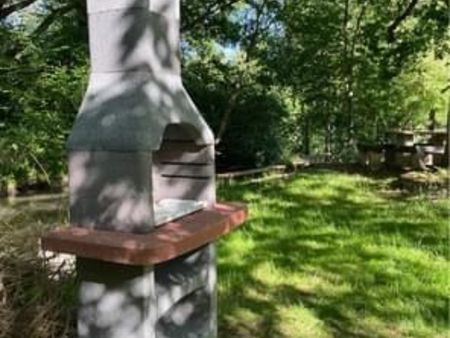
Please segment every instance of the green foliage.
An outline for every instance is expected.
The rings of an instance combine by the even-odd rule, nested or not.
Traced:
[[[382,0],[374,2],[355,0],[316,1],[312,0],[194,0],[182,2],[182,16],[184,75],[185,82],[196,103],[217,135],[218,164],[227,167],[260,166],[288,159],[295,153],[325,153],[345,160],[352,159],[357,142],[380,142],[386,130],[394,128],[423,128],[431,110],[435,110],[439,125],[444,125],[446,97],[441,90],[448,86],[450,39],[448,28],[448,5],[445,0],[405,1]],[[21,182],[58,180],[65,170],[64,143],[84,92],[88,67],[86,4],[85,0],[39,1],[18,0],[4,2],[0,8],[0,182],[12,180]],[[25,11],[1,11],[14,3],[21,3],[17,10],[30,3],[35,3]]]
[[[20,184],[46,181],[49,185],[54,179],[56,184],[65,172],[65,160],[64,143],[83,94],[83,86],[87,72],[86,66],[82,64],[72,67],[48,64],[42,50],[22,31],[8,32],[9,45],[3,46],[10,51],[4,53],[0,66],[3,70],[0,91],[2,105],[0,107],[0,181],[15,181]]]
[[[288,126],[283,120],[288,117],[289,112],[283,99],[278,97],[276,93],[254,90],[248,90],[242,96],[239,105],[234,113],[234,118],[230,123],[226,137],[218,148],[222,153],[224,158],[220,159],[229,165],[237,164],[250,167],[255,166],[261,166],[276,163],[282,159],[284,152],[295,146],[289,138],[287,131]]]
[[[420,127],[425,127],[428,122],[428,115],[431,110],[437,111],[437,119],[440,127],[444,127],[446,120],[446,98],[442,93],[443,88],[447,85],[449,78],[448,68],[443,60],[437,60],[431,55],[418,60],[412,67],[403,71],[395,80],[393,84],[393,92],[396,103],[396,116],[400,118],[397,123],[401,126]]]
[[[321,139],[312,151],[329,152],[339,155],[348,153],[357,141],[380,141],[386,130],[396,127],[421,127],[432,109],[436,109],[441,117],[443,95],[441,91],[450,72],[444,64],[449,62],[448,7],[443,0],[419,2],[412,12],[400,21],[393,37],[389,36],[389,27],[399,18],[400,14],[411,1],[405,1],[397,5],[388,0],[374,2],[346,0],[336,1],[287,1],[277,17],[284,28],[279,36],[273,36],[263,51],[263,57],[282,83],[293,88],[304,104],[302,131],[311,147]],[[435,76],[437,72],[433,67],[440,69],[441,75]],[[428,64],[424,65],[424,55]]]
[[[231,167],[235,166],[244,167],[261,166],[277,162],[290,155],[298,140],[289,131],[295,126],[293,104],[288,92],[282,88],[262,84],[261,75],[262,71],[260,66],[254,62],[249,62],[241,55],[236,62],[226,62],[222,56],[215,54],[213,50],[207,48],[202,54],[195,58],[191,58],[186,64],[184,79],[188,90],[217,136],[223,121],[224,110],[233,105],[229,120],[223,135],[217,147],[218,153],[217,159],[219,167]],[[236,102],[230,102],[235,95]]]

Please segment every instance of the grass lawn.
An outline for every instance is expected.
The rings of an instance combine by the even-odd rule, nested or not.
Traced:
[[[444,200],[434,201],[425,198],[403,199],[383,193],[383,181],[356,175],[327,171],[316,171],[302,174],[283,182],[253,185],[237,183],[221,187],[220,198],[228,200],[243,200],[250,204],[251,219],[244,228],[221,242],[219,251],[220,309],[220,338],[255,338],[398,337],[449,337],[449,302],[450,290],[448,250],[449,242],[449,202]]]
[[[222,200],[247,201],[252,217],[244,227],[221,241],[219,247],[219,324],[220,338],[325,338],[329,337],[356,338],[417,337],[449,337],[449,300],[450,290],[448,250],[449,242],[449,202],[444,200],[428,200],[424,197],[405,199],[385,192],[386,180],[369,178],[354,174],[318,170],[308,171],[288,180],[269,183],[249,184],[245,182],[222,185],[218,193]],[[37,237],[46,229],[67,222],[67,195],[24,198],[11,205],[0,203],[0,338],[28,338],[73,337],[73,321],[75,317],[75,290],[73,273],[64,273],[51,280],[37,255]]]

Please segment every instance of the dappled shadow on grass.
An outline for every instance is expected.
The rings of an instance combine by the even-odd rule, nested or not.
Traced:
[[[376,182],[368,178],[327,171],[315,171],[276,184],[223,186],[220,195],[222,199],[247,201],[250,205],[251,219],[241,232],[234,235],[221,245],[219,270],[221,311],[220,322],[221,337],[356,337],[444,337],[447,331],[448,309],[447,242],[448,225],[441,209],[427,202],[392,201],[379,196],[375,190]]]
[[[249,185],[237,184],[221,187],[219,196],[223,200],[248,201],[252,218],[242,229],[221,242],[219,254],[220,317],[219,330],[221,338],[305,338],[340,337],[346,338],[445,337],[448,324],[448,299],[447,224],[448,204],[424,201],[394,200],[385,198],[377,193],[378,182],[359,175],[326,171],[310,171],[288,180],[275,183]],[[39,315],[45,314],[56,333],[67,329],[66,319],[75,317],[72,306],[74,295],[73,278],[47,282],[48,274],[35,257],[39,232],[67,221],[67,200],[59,198],[23,201],[5,211],[0,221],[2,231],[0,242],[5,257],[0,266],[8,271],[8,299],[17,301],[12,308],[7,309],[12,317],[2,316],[15,325],[7,332],[18,332],[18,337],[30,336],[33,329],[39,330]],[[42,304],[50,304],[50,308],[42,308]],[[73,329],[73,322],[67,325]]]

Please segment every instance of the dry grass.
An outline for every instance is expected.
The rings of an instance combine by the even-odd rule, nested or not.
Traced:
[[[63,212],[57,212],[65,206],[53,200],[36,204],[23,201],[14,206],[0,206],[0,227],[1,231],[0,242],[0,338],[62,338],[74,336],[74,307],[73,302],[75,298],[73,294],[76,289],[74,286],[75,280],[72,272],[62,269],[54,272],[38,254],[38,238],[43,231],[53,224],[64,220]]]
[[[401,188],[413,193],[424,193],[445,196],[443,195],[448,194],[448,190],[450,187],[450,171],[448,170],[439,169],[433,172],[409,172],[401,175],[396,184]]]

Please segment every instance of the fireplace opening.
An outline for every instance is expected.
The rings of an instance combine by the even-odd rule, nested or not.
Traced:
[[[196,141],[199,137],[194,128],[186,124],[170,124],[165,128],[160,148],[152,155],[152,174],[155,227],[200,210],[215,202],[215,183],[214,150],[212,145],[199,145]]]

